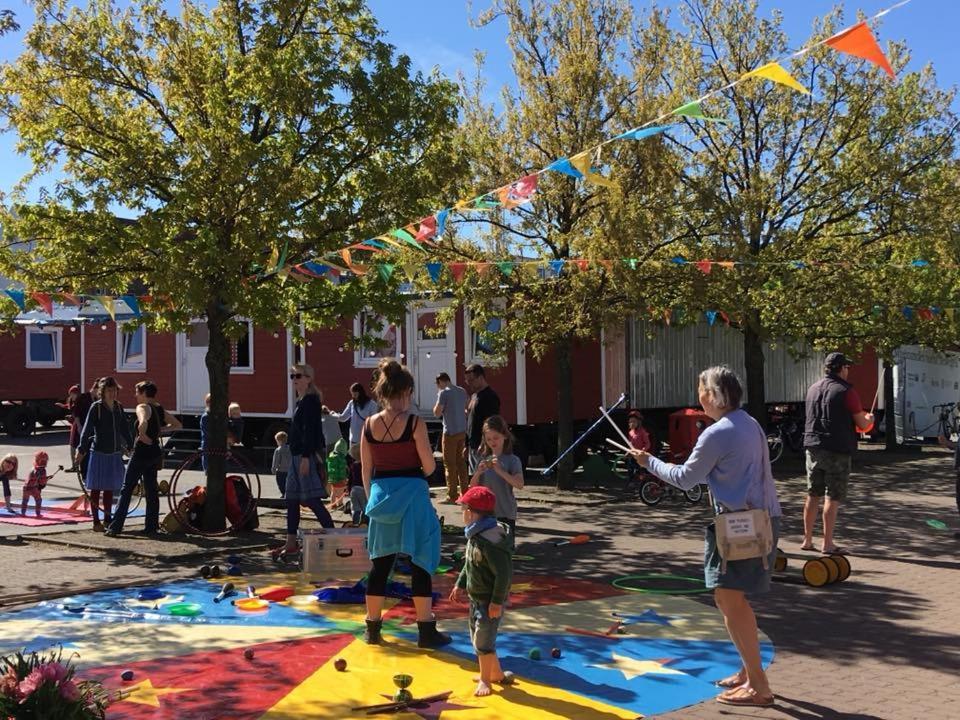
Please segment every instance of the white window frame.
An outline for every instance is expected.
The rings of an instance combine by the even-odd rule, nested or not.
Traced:
[[[231,362],[230,374],[245,375],[252,375],[254,372],[254,328],[253,321],[247,318],[240,317],[235,320],[241,323],[246,323],[248,328],[249,348],[249,367],[234,366]],[[232,360],[233,349],[231,346],[231,360]],[[236,340],[230,339],[231,345]]]
[[[392,325],[395,333],[395,343],[391,353],[370,357],[366,347],[361,343],[359,347],[354,350],[354,368],[376,368],[383,357],[399,357],[401,340],[400,336],[401,328],[399,324],[391,322],[383,316],[368,310],[365,310],[353,317],[353,334],[355,338],[361,338],[362,334],[361,327],[361,316],[366,315],[375,316],[384,322],[384,332]]]
[[[475,354],[476,334],[471,324],[471,314],[468,308],[464,308],[464,332],[465,350],[464,355],[467,359],[466,364],[468,365],[476,363],[485,367],[498,368],[506,366],[509,362],[508,354],[497,355]],[[505,321],[501,316],[501,326]]]
[[[28,326],[25,329],[25,350],[26,368],[39,368],[58,369],[63,367],[62,352],[62,328],[44,328]],[[53,347],[54,351],[54,361],[33,361],[31,358],[31,335],[36,334],[52,335],[54,339]]]
[[[133,327],[131,332],[128,332],[124,324],[117,323],[116,328],[116,372],[142,372],[146,371],[147,365],[147,334],[146,327],[142,325]],[[124,361],[123,344],[123,335],[132,334],[132,332],[143,332],[142,349],[142,361],[129,363]]]

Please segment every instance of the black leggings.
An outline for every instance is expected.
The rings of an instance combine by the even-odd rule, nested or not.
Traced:
[[[368,576],[367,587],[367,594],[376,597],[384,597],[386,593],[386,587],[388,579],[397,558],[397,554],[393,554],[372,559],[372,568]],[[432,597],[432,579],[429,573],[411,562],[411,585],[413,597]]]

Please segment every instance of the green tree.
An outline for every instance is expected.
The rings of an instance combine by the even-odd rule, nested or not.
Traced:
[[[662,167],[673,159],[658,140],[641,143],[626,140],[607,146],[589,159],[603,176],[587,182],[554,171],[541,174],[531,203],[518,205],[496,194],[460,204],[459,239],[451,238],[442,250],[448,260],[492,263],[492,269],[460,281],[445,279],[459,302],[470,308],[474,330],[482,331],[492,316],[504,319],[498,339],[502,348],[511,349],[520,341],[536,358],[555,351],[558,410],[558,451],[563,451],[573,440],[573,388],[577,380],[571,352],[576,342],[596,339],[603,327],[621,327],[635,301],[623,290],[625,275],[641,271],[644,259],[687,228],[659,221],[675,203],[676,184]],[[480,65],[476,79],[467,83],[462,126],[463,144],[470,160],[472,188],[492,188],[536,172],[556,160],[593,146],[653,116],[663,46],[654,39],[636,49],[647,63],[636,76],[629,68],[632,9],[626,0],[498,0],[478,21],[480,25],[505,19],[515,82],[501,91],[502,110],[488,101]],[[558,470],[559,487],[573,486],[572,462],[565,462]],[[645,295],[651,298],[657,292],[655,273],[646,276]],[[634,258],[629,266],[618,258]]]
[[[901,305],[944,303],[944,291],[955,284],[910,265],[912,258],[956,258],[956,239],[942,233],[941,201],[956,189],[951,171],[956,120],[950,109],[953,94],[938,89],[932,68],[903,73],[908,56],[902,45],[892,43],[887,51],[891,64],[901,72],[894,83],[879,68],[822,45],[783,65],[812,94],[804,94],[759,78],[729,87],[705,102],[706,113],[728,121],[705,123],[683,118],[687,132],[670,135],[679,159],[679,181],[697,204],[683,211],[699,220],[689,239],[671,249],[689,259],[707,258],[737,261],[736,269],[715,271],[707,279],[689,268],[683,277],[677,272],[675,301],[695,310],[725,309],[744,336],[749,411],[765,422],[764,343],[780,338],[802,338],[823,344],[869,336],[882,350],[903,336]],[[791,51],[777,11],[768,20],[758,17],[756,2],[731,3],[720,0],[688,0],[681,7],[679,27],[671,31],[654,15],[643,32],[670,35],[662,91],[681,103],[732,83],[745,73]],[[813,25],[813,39],[826,39],[845,25],[839,8]],[[955,325],[941,326],[930,336],[955,335]]]
[[[10,201],[5,233],[31,241],[9,257],[3,270],[31,289],[125,293],[132,283],[144,283],[155,298],[146,321],[157,330],[181,329],[191,317],[205,317],[211,335],[206,360],[212,398],[210,448],[225,448],[230,358],[229,339],[243,316],[265,327],[296,326],[301,308],[308,327],[331,324],[367,305],[394,317],[402,310],[399,296],[374,272],[363,283],[292,282],[274,271],[284,260],[314,258],[395,226],[398,219],[423,215],[458,167],[451,154],[458,104],[455,84],[411,72],[409,58],[394,53],[361,0],[233,0],[208,9],[188,0],[171,16],[159,0],[144,0],[122,10],[110,0],[91,0],[82,10],[63,0],[34,0],[36,22],[26,36],[26,52],[3,70],[0,107],[34,166]],[[51,170],[63,173],[53,190],[36,202],[25,202],[23,185]],[[210,502],[223,522],[223,461],[214,456],[210,472]],[[132,223],[116,217],[117,207],[137,215]]]

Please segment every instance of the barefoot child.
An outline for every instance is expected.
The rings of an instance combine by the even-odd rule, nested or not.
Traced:
[[[23,497],[22,501],[21,514],[25,516],[28,505],[28,500],[32,497],[35,501],[35,513],[37,517],[41,517],[41,492],[46,485],[48,480],[46,468],[48,460],[48,454],[44,451],[40,450],[36,452],[34,459],[34,466],[29,475],[27,480],[23,487]]]
[[[0,481],[2,484],[5,506],[6,510],[11,513],[17,513],[12,504],[10,481],[17,479],[18,469],[18,460],[16,455],[11,453],[4,456],[0,462]]]
[[[470,603],[469,626],[471,640],[478,657],[480,672],[475,696],[490,696],[492,683],[507,685],[513,682],[512,673],[502,671],[495,649],[497,631],[512,580],[512,536],[503,524],[498,523],[494,515],[497,499],[490,489],[480,486],[473,486],[456,501],[463,506],[463,519],[467,541],[463,568],[450,595],[450,601],[459,602],[465,588]]]
[[[277,484],[281,497],[285,496],[286,479],[289,471],[291,459],[291,454],[288,443],[288,432],[281,431],[276,433],[275,437],[276,447],[272,458],[271,469],[275,474]]]
[[[495,516],[498,521],[507,525],[513,537],[516,533],[517,503],[513,490],[524,488],[523,468],[519,457],[512,454],[513,437],[505,420],[499,414],[490,417],[484,422],[480,461],[470,483],[471,486],[482,486],[491,490],[496,498]]]

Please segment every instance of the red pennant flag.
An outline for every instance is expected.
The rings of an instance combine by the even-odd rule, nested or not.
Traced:
[[[864,21],[826,40],[825,44],[839,51],[864,59],[881,67],[894,80],[895,74],[886,57],[876,40],[869,27]]]
[[[461,282],[464,276],[465,272],[467,266],[466,263],[450,263],[449,268],[454,279],[457,283]]]
[[[30,292],[29,295],[46,311],[48,315],[53,316],[53,304],[52,299],[49,293],[37,292]]]
[[[63,301],[71,304],[78,307],[82,306],[83,302],[78,296],[70,293],[64,292],[59,293],[59,295]]]
[[[695,263],[698,270],[700,270],[704,275],[709,275],[712,270],[713,261],[706,260],[702,260]]]
[[[415,238],[419,243],[433,238],[437,232],[437,221],[435,216],[429,216],[421,220]]]
[[[918,307],[917,310],[917,315],[923,320],[929,320],[933,319],[933,312],[927,307]]]
[[[576,259],[573,261],[580,271],[584,271],[588,270],[589,266],[589,260],[580,258],[582,259]]]
[[[729,317],[725,312],[721,311],[719,313],[721,317],[728,326],[730,325],[730,321]]]

